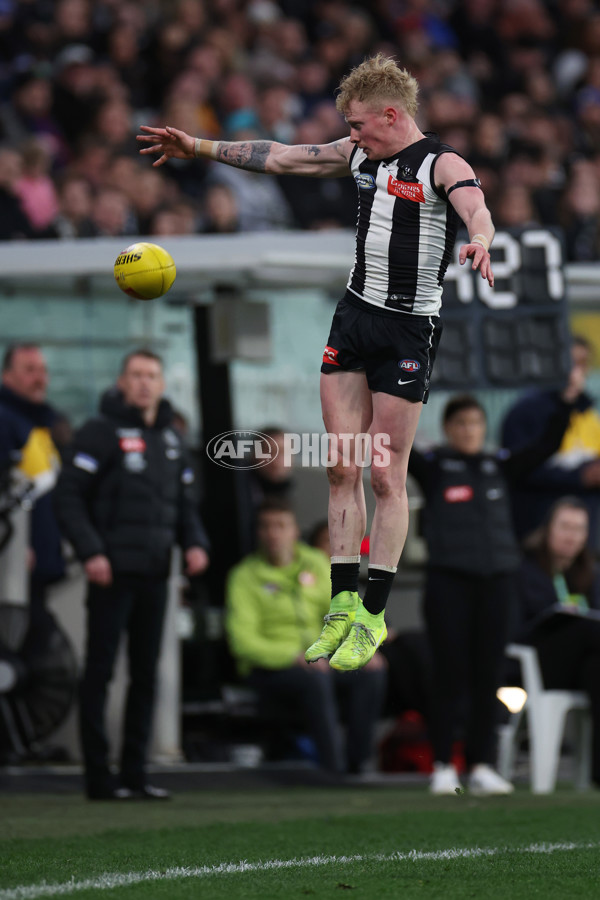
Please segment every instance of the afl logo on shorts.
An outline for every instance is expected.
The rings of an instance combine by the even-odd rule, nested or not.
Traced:
[[[398,363],[399,368],[404,371],[412,373],[417,372],[420,368],[420,364],[417,360],[405,359]]]
[[[374,190],[376,186],[374,177],[371,174],[360,173],[355,176],[355,180],[358,187],[360,189]]]

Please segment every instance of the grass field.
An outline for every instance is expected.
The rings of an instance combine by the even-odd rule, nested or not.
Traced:
[[[510,798],[430,797],[423,788],[358,787],[352,788],[301,788],[179,793],[171,803],[90,804],[75,794],[6,795],[0,798],[0,900],[72,896],[82,900],[101,897],[146,900],[153,898],[285,898],[397,898],[597,898],[600,894],[600,793],[577,794],[563,789],[548,797],[534,797],[523,788]]]

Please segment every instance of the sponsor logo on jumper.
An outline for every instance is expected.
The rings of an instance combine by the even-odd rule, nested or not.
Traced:
[[[146,444],[142,437],[122,437],[119,442],[121,450],[125,453],[143,453],[146,448]]]
[[[323,355],[322,363],[325,363],[339,366],[340,364],[337,359],[338,354],[338,350],[328,346],[326,346]]]
[[[359,188],[370,190],[374,190],[376,185],[374,177],[371,174],[360,173],[355,176],[355,180],[358,187]]]
[[[388,194],[403,198],[415,202],[424,203],[425,201],[423,186],[421,183],[412,183],[398,180],[390,175],[388,179]]]
[[[453,503],[468,502],[472,500],[474,495],[473,488],[469,485],[454,485],[456,486],[451,486],[445,489],[444,494],[444,498],[447,503]]]
[[[416,379],[405,380],[399,379],[397,383],[400,385],[406,385],[412,383],[416,381]]]
[[[420,364],[418,361],[410,359],[405,359],[398,362],[399,368],[407,372],[417,372],[420,368]]]
[[[404,182],[415,183],[419,182],[414,172],[409,168],[411,167],[405,165],[403,166],[399,166],[397,172],[398,178]]]

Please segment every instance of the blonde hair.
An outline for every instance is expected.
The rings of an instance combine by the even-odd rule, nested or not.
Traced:
[[[366,59],[343,78],[338,88],[339,92],[336,101],[336,108],[344,115],[352,101],[374,103],[387,101],[400,102],[407,114],[414,118],[418,107],[417,97],[418,84],[415,78],[405,69],[400,68],[394,60],[379,53],[376,56]]]

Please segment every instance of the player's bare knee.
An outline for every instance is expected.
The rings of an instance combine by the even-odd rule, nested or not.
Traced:
[[[327,467],[327,473],[330,485],[333,488],[345,486],[354,486],[358,481],[362,479],[362,470],[354,463],[348,461],[344,462],[340,460],[335,465]]]
[[[391,467],[373,467],[371,471],[371,483],[374,496],[378,500],[389,498],[394,495],[400,496],[406,493],[406,477],[404,473],[395,473]]]

